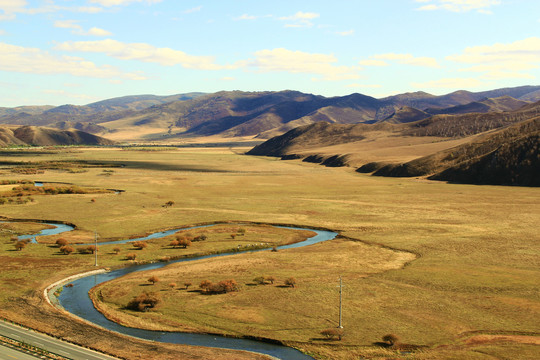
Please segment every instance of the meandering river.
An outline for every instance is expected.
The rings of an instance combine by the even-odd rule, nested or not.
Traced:
[[[313,358],[293,348],[271,343],[253,340],[232,338],[220,336],[179,332],[167,332],[146,330],[126,327],[109,320],[94,308],[88,294],[91,288],[101,283],[118,278],[130,273],[161,268],[173,262],[181,262],[194,261],[206,258],[225,256],[232,256],[240,252],[227,253],[175,260],[167,263],[163,262],[131,266],[109,272],[80,278],[69,283],[74,286],[64,287],[58,298],[58,302],[64,309],[77,316],[107,329],[131,336],[152,341],[181,344],[249,351],[269,355],[278,359],[289,360],[304,360]],[[328,240],[334,239],[337,233],[329,231],[302,228],[286,227],[295,230],[305,230],[314,231],[316,235],[304,241],[278,247],[278,249],[285,249],[305,246]],[[183,230],[194,229],[191,227],[158,232],[142,238],[99,243],[98,245],[130,242],[134,241],[161,238]],[[69,231],[74,228],[59,224],[49,224],[58,227],[37,235],[57,234],[64,231]],[[266,249],[256,251],[270,251]]]

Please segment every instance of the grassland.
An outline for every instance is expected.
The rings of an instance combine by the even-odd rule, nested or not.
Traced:
[[[64,194],[52,196],[33,196],[35,201],[22,205],[2,205],[2,215],[14,218],[52,219],[77,224],[73,239],[91,240],[96,230],[102,239],[123,238],[179,226],[211,222],[260,222],[322,227],[338,230],[345,238],[301,250],[253,254],[166,268],[159,276],[164,280],[155,285],[168,299],[161,309],[137,319],[143,327],[150,319],[158,323],[162,313],[175,313],[172,321],[161,326],[223,332],[238,335],[254,333],[292,343],[321,359],[392,358],[437,359],[537,359],[540,304],[538,289],[539,268],[537,224],[540,212],[540,192],[537,188],[455,185],[417,179],[375,178],[353,172],[350,168],[331,169],[312,164],[238,155],[238,149],[184,149],[152,152],[111,149],[82,149],[68,152],[61,151],[17,156],[17,161],[52,161],[75,160],[106,164],[111,167],[89,167],[84,174],[46,168],[42,174],[14,174],[8,169],[0,170],[0,180],[62,181],[83,187],[126,190],[119,194]],[[98,331],[69,331],[71,323],[39,301],[40,289],[63,276],[92,268],[91,255],[58,255],[58,249],[43,244],[13,252],[8,233],[2,233],[1,262],[7,265],[0,275],[0,315],[30,325],[40,323],[43,330],[84,343],[84,333],[99,337]],[[164,286],[173,281],[180,283],[188,274],[194,284],[201,279],[236,278],[244,287],[239,293],[206,296]],[[336,315],[337,277],[341,272],[345,285],[344,300],[346,337],[340,343],[317,340],[321,329],[335,325]],[[423,350],[410,355],[371,345],[387,333],[396,333],[403,343],[427,346]],[[257,275],[273,275],[279,280],[293,273],[299,282],[297,290],[269,285],[254,286],[246,285]],[[124,294],[102,291],[114,311],[142,287],[126,277]],[[156,260],[172,251],[156,243],[154,248],[138,252]],[[105,254],[103,266],[121,265],[121,255]],[[401,269],[408,258],[399,258],[413,252],[418,258]],[[52,319],[66,326],[66,331],[44,323]],[[171,348],[164,345],[154,352],[166,357]],[[273,306],[271,302],[289,295],[289,301]],[[129,344],[143,351],[144,346],[130,340]],[[110,340],[103,340],[104,347],[115,348]],[[298,317],[290,327],[286,325],[295,313]],[[180,304],[189,304],[189,311],[179,310]],[[11,161],[11,156],[3,154],[0,161]],[[186,359],[192,350],[181,347]],[[162,206],[172,200],[174,206]],[[31,320],[23,314],[35,314]]]

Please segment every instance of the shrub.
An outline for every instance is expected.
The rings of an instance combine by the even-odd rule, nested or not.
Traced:
[[[168,284],[170,285],[168,286],[172,289],[171,290],[175,288],[176,288],[177,284],[173,282],[172,282]]]
[[[60,247],[64,246],[68,244],[68,241],[67,240],[63,238],[60,238],[56,240],[55,244],[59,247]]]
[[[135,253],[128,253],[130,254],[126,254],[125,258],[127,259],[125,260],[135,260],[137,256]]]
[[[68,255],[74,252],[75,249],[71,246],[67,245],[60,247],[60,251],[66,255]]]
[[[159,294],[155,293],[148,293],[144,292],[130,301],[127,305],[126,308],[137,311],[144,312],[149,310],[147,309],[155,308],[161,301]]]
[[[253,281],[258,284],[262,285],[266,284],[266,280],[265,277],[261,276],[254,278]]]
[[[201,235],[200,235],[192,239],[194,240],[191,240],[195,242],[198,241],[203,241],[207,240],[207,235],[203,235],[205,234]]]
[[[228,279],[230,280],[223,280],[216,284],[212,284],[209,289],[209,293],[216,294],[228,293],[230,292],[239,291],[239,287],[236,281],[232,279]]]
[[[184,285],[186,290],[193,284],[190,282],[185,282]]]
[[[137,248],[139,250],[145,249],[148,245],[146,242],[142,241],[136,241],[132,243],[133,247]]]
[[[116,254],[117,254],[122,250],[118,247],[114,247],[116,248],[113,248],[113,252]]]
[[[17,241],[14,246],[17,251],[20,251],[26,247],[27,243],[26,241]]]
[[[285,285],[291,287],[295,288],[296,284],[296,279],[292,277],[289,278],[285,280]]]
[[[272,284],[275,284],[273,283],[277,280],[276,279],[274,276],[266,276],[268,277],[264,277],[266,278],[264,279]]]
[[[151,283],[153,284],[151,285],[153,285],[161,280],[155,275],[152,275],[151,277],[146,280]]]
[[[388,335],[384,335],[382,338],[383,341],[389,345],[387,346],[393,346],[399,342],[399,338],[397,335],[393,334],[386,334]]]
[[[329,329],[322,330],[320,334],[326,337],[327,338],[332,340],[337,337],[338,340],[341,340],[343,336],[343,329],[341,328],[327,328]]]

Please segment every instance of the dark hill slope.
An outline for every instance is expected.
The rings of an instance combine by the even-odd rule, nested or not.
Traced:
[[[0,143],[2,146],[15,145],[32,145],[43,146],[66,145],[111,145],[115,143],[107,139],[77,130],[61,130],[32,126],[24,126],[20,127],[0,127]]]
[[[540,157],[539,149],[540,129],[540,116],[485,135],[469,143],[402,164],[387,165],[376,171],[373,175],[378,176],[406,177],[421,176],[433,174],[430,179],[442,180],[465,183],[535,186],[540,186]],[[362,173],[362,167],[358,170]]]
[[[319,122],[313,124],[300,127],[293,129],[282,135],[273,138],[255,147],[246,153],[250,155],[275,156],[279,157],[289,155],[296,149],[304,149],[328,146],[345,143],[359,141],[365,138],[365,133],[373,131],[391,131],[397,128],[391,124],[332,124],[325,122]]]

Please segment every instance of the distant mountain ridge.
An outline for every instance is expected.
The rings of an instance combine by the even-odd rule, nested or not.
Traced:
[[[128,140],[161,140],[188,137],[213,136],[232,137],[256,137],[260,139],[267,139],[284,133],[299,126],[322,122],[347,124],[384,122],[399,123],[413,122],[437,114],[457,114],[475,112],[511,111],[529,102],[540,100],[540,86],[522,86],[481,92],[458,91],[440,96],[419,92],[401,94],[379,99],[357,93],[344,96],[327,97],[288,90],[276,92],[265,91],[259,92],[223,91],[211,94],[193,93],[164,96],[145,95],[114,98],[82,106],[67,105],[51,108],[45,108],[40,112],[36,106],[30,113],[23,108],[13,109],[0,109],[0,124],[36,125],[65,128],[66,124],[75,124],[79,128],[95,133]]]

